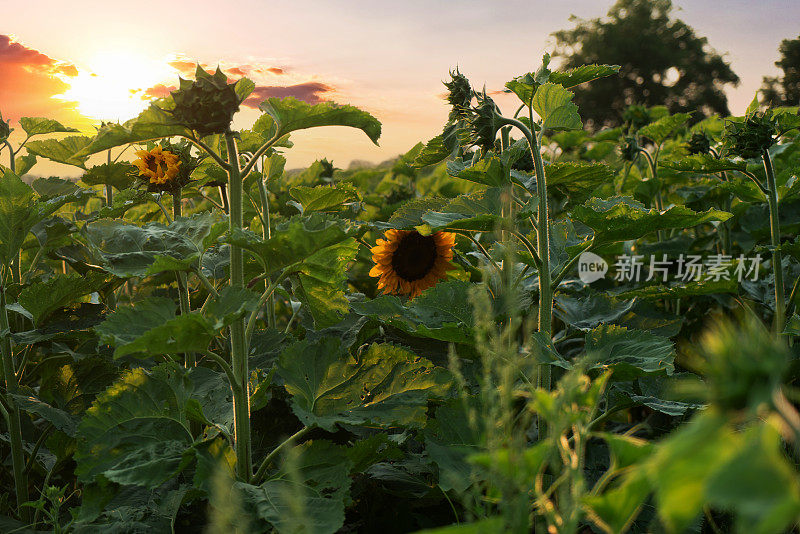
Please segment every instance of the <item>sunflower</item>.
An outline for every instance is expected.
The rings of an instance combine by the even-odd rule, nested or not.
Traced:
[[[176,177],[179,173],[180,159],[177,155],[167,150],[163,150],[161,146],[157,146],[151,150],[141,150],[134,153],[140,158],[132,163],[139,169],[139,176],[149,179],[149,183],[155,185],[165,185]]]
[[[375,265],[369,273],[370,276],[379,277],[378,288],[387,294],[408,294],[411,299],[422,293],[422,291],[433,286],[446,277],[446,272],[455,268],[450,262],[453,256],[453,247],[455,243],[455,235],[447,232],[437,232],[426,237],[416,231],[408,231],[392,229],[385,232],[386,240],[378,239],[377,245],[371,249]]]

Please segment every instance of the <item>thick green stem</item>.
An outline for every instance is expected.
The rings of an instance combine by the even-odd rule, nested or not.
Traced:
[[[4,140],[4,145],[8,148],[9,152],[9,167],[11,171],[11,172],[16,174],[15,161],[14,156],[15,158],[15,153],[10,144],[7,140]]]
[[[237,475],[247,483],[252,475],[252,465],[249,415],[249,370],[244,317],[233,323],[230,328],[231,352],[231,364],[237,387],[233,388],[234,432],[235,446],[237,457]],[[229,169],[228,173],[229,227],[232,232],[243,227],[242,184],[242,175],[240,174],[238,150],[233,132],[227,131],[225,136]],[[244,288],[243,251],[239,246],[230,244],[230,285],[234,288]]]
[[[553,291],[550,268],[549,231],[549,208],[545,174],[538,139],[534,136],[530,136],[529,142],[535,168],[538,200],[537,235],[537,245],[539,260],[541,265],[539,269],[539,292],[540,290],[538,321],[538,330],[549,340],[552,336],[552,325]],[[546,362],[539,365],[539,387],[549,391],[551,387],[551,368]],[[546,426],[545,418],[539,418],[539,425],[540,439],[544,437]]]
[[[179,302],[181,315],[186,315],[190,313],[191,309],[189,293],[188,280],[185,272],[176,272],[179,297]],[[176,221],[182,216],[181,195],[180,187],[173,194],[172,198],[173,202],[173,220]],[[184,353],[185,367],[188,369],[196,366],[196,354],[192,353]]]
[[[29,516],[28,509],[20,505],[28,501],[28,490],[22,439],[20,414],[15,401],[10,396],[18,392],[18,384],[14,369],[14,364],[10,338],[10,329],[6,306],[5,286],[0,278],[0,349],[2,353],[2,363],[4,383],[6,392],[6,403],[8,407],[8,426],[12,456],[12,467],[15,485],[16,498],[19,517],[26,522]]]
[[[781,238],[777,190],[774,172],[770,156],[766,149],[762,154],[767,180],[768,195],[767,197],[769,210],[771,243],[773,247],[773,269],[775,293],[775,311],[773,327],[776,335],[780,336],[784,330],[786,305],[785,300],[785,293],[782,268],[782,260],[780,248]]]
[[[647,150],[639,148],[639,151],[644,155],[647,160],[652,180],[656,183],[656,196],[655,194],[656,207],[659,211],[663,211],[664,208],[663,203],[660,184],[658,182],[656,161],[654,159]],[[664,232],[660,230],[657,231],[658,241],[660,242],[664,241]]]
[[[110,184],[106,184],[106,206],[113,206],[113,189]],[[111,165],[112,161],[111,154],[111,148],[107,152],[107,156],[108,172],[110,178],[111,172]]]

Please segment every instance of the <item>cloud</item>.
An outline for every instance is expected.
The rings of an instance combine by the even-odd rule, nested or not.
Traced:
[[[307,82],[286,86],[272,86],[260,85],[255,88],[242,105],[249,108],[258,109],[259,104],[268,98],[273,97],[280,98],[290,96],[309,103],[314,104],[324,101],[327,94],[335,92],[335,88],[330,85],[320,82]],[[143,95],[147,98],[162,98],[167,96],[178,88],[173,85],[158,84],[143,91]]]
[[[14,40],[11,36],[0,34],[0,95],[3,95],[2,110],[4,118],[16,121],[23,116],[49,116],[65,119],[65,113],[73,109],[65,106],[65,102],[52,99],[70,87],[58,75],[75,76],[78,72],[74,65],[54,59],[43,53]]]
[[[284,97],[291,96],[309,103],[310,104],[317,104],[325,99],[326,94],[334,92],[334,88],[327,84],[320,82],[307,82],[288,86],[257,86],[251,94],[243,103],[243,105],[252,108],[257,109],[259,104],[266,99],[272,97]]]

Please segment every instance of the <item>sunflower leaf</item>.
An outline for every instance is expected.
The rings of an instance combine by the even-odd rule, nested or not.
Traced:
[[[315,343],[304,340],[291,345],[280,354],[278,372],[284,381],[287,392],[292,396],[292,410],[306,426],[318,426],[332,432],[338,422],[357,425],[367,423],[386,425],[396,424],[419,425],[424,421],[429,397],[443,397],[449,392],[451,376],[444,368],[434,367],[431,363],[402,348],[386,344],[373,344],[356,361],[342,348],[339,338],[324,338]]]
[[[19,119],[19,123],[23,130],[30,136],[54,133],[63,133],[78,132],[79,130],[71,127],[67,127],[55,120],[41,117],[23,117]]]
[[[85,136],[71,136],[63,139],[51,139],[31,141],[25,145],[28,153],[42,157],[60,163],[85,168],[85,163],[89,156],[79,155],[75,154],[91,144],[92,138]]]
[[[322,126],[349,126],[360,129],[377,145],[377,141],[381,134],[381,123],[368,113],[352,106],[346,105],[339,105],[332,102],[328,102],[312,105],[293,97],[279,98],[272,97],[266,100],[260,104],[259,108],[273,118],[278,126],[281,136],[298,130]]]
[[[347,279],[346,272],[346,267],[349,262],[354,260],[358,250],[358,243],[354,238],[350,238],[345,241],[322,249],[305,259],[300,266],[297,273],[296,294],[300,300],[309,310],[317,328],[325,328],[338,323],[349,310],[349,302],[344,291],[344,283]]]

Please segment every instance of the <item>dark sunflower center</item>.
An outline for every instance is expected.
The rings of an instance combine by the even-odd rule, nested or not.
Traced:
[[[436,261],[437,251],[435,239],[431,236],[423,236],[417,232],[413,232],[402,239],[392,257],[392,267],[395,273],[403,279],[410,282],[424,278],[432,269]]]

